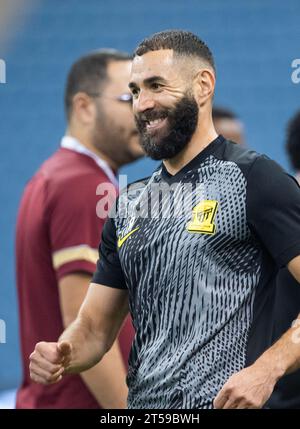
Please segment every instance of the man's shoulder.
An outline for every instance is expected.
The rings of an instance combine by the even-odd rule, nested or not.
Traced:
[[[95,192],[95,188],[102,183],[111,183],[103,170],[96,164],[94,160],[85,155],[66,149],[59,149],[41,165],[41,166],[34,177],[39,177],[46,182],[48,189],[53,192],[57,192],[61,194],[72,193],[72,189],[77,189],[76,193],[85,192],[83,193]]]
[[[103,171],[96,165],[94,161],[88,157],[66,149],[58,149],[55,153],[48,158],[40,167],[28,184],[32,192],[34,188],[39,188],[43,187],[45,196],[45,203],[51,204],[55,204],[59,201],[70,202],[74,205],[78,200],[78,204],[82,204],[85,201],[97,201],[97,197],[96,190],[99,185],[105,182],[111,183]]]
[[[216,154],[216,157],[226,162],[231,162],[235,164],[242,171],[245,176],[247,176],[251,169],[254,164],[255,164],[257,160],[261,160],[270,161],[268,157],[254,150],[248,148],[239,144],[233,142],[229,140],[225,140],[224,147],[223,151]]]
[[[105,174],[101,168],[96,164],[94,160],[87,156],[65,148],[59,148],[56,152],[51,155],[41,166],[39,170],[45,176],[53,181],[60,180],[76,180],[77,178],[81,178],[85,176],[93,176],[98,177],[105,176]]]
[[[226,140],[225,142],[224,159],[230,161],[234,162],[239,165],[240,164],[245,165],[249,164],[250,165],[254,162],[255,162],[257,158],[263,156],[262,154],[254,150],[253,150],[229,140]]]
[[[271,182],[274,178],[278,178],[288,176],[292,179],[293,182],[296,181],[293,177],[288,174],[282,166],[265,154],[260,153],[246,148],[234,143],[228,141],[225,150],[224,159],[231,161],[237,164],[244,174],[249,179],[258,183],[261,179],[262,182],[266,181]]]

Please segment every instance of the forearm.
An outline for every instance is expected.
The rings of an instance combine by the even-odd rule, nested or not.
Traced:
[[[92,368],[80,374],[88,388],[102,408],[109,409],[122,409],[126,408],[127,402],[128,390],[126,384],[126,372],[119,346],[118,341],[116,341],[111,348],[99,363]]]
[[[286,374],[293,372],[300,368],[300,313],[292,327],[271,347],[259,357],[255,363],[255,365],[263,365],[271,372],[276,379],[276,381]]]
[[[76,320],[72,322],[59,338],[59,342],[66,341],[70,343],[72,347],[72,357],[64,373],[78,373],[86,370],[97,364],[102,358],[108,349],[109,347],[105,341],[104,336],[99,332],[96,333],[89,318],[79,314]]]

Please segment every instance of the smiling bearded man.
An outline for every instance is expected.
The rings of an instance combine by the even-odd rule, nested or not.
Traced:
[[[151,157],[163,160],[152,175],[129,187],[119,196],[113,215],[105,222],[96,272],[84,303],[74,324],[62,334],[57,343],[38,343],[32,357],[32,371],[39,371],[44,362],[38,358],[40,352],[49,365],[43,379],[45,383],[60,381],[61,373],[79,372],[99,362],[110,346],[130,308],[136,333],[131,350],[127,382],[129,389],[128,408],[262,408],[269,398],[278,379],[300,366],[300,346],[296,341],[297,327],[291,328],[271,347],[272,319],[276,275],[279,266],[286,265],[295,278],[300,282],[300,191],[295,181],[270,159],[226,140],[216,133],[212,119],[212,103],[215,85],[215,66],[210,49],[195,35],[185,31],[170,30],[155,34],[139,44],[134,56],[129,86],[133,96],[133,111],[145,150]],[[157,216],[147,216],[147,198],[158,189],[155,185],[170,186],[169,206],[165,197],[156,199]],[[61,360],[60,373],[50,366],[55,358]],[[181,207],[183,212],[174,214],[175,207]],[[185,185],[190,185],[187,192],[181,192]]]

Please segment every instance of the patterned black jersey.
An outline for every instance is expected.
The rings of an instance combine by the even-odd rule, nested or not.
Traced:
[[[116,288],[128,289],[130,308],[136,333],[130,356],[128,379],[129,393],[128,408],[212,408],[213,399],[230,376],[253,362],[270,344],[272,337],[272,316],[274,296],[274,280],[278,269],[300,253],[300,194],[298,184],[274,162],[264,156],[245,149],[219,136],[173,177],[162,164],[151,177],[131,185],[120,195],[115,208],[104,228],[94,282]]]

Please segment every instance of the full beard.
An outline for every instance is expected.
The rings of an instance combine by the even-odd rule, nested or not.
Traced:
[[[174,157],[186,147],[195,131],[197,126],[199,110],[197,103],[194,97],[185,95],[172,109],[159,109],[144,112],[135,116],[137,128],[141,137],[141,144],[146,154],[154,160],[170,159]],[[164,128],[151,131],[147,130],[147,122],[162,118],[167,120]]]

